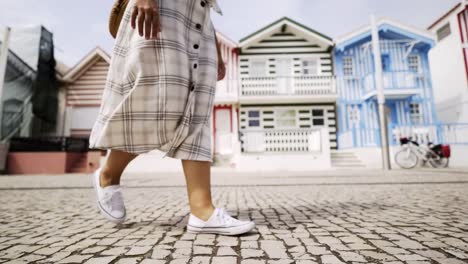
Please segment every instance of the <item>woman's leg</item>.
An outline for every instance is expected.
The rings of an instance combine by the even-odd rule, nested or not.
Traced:
[[[132,161],[139,154],[135,154],[116,150],[111,150],[105,164],[102,167],[100,178],[101,187],[104,187],[112,185],[119,185],[121,176],[124,170],[131,160]]]
[[[205,221],[211,216],[214,210],[214,206],[212,202],[211,191],[210,175],[211,163],[207,161],[182,160],[182,164],[186,180],[187,185],[187,189],[191,213],[197,217]]]

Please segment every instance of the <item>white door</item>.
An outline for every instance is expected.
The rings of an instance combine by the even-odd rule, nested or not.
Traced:
[[[291,91],[292,71],[292,60],[289,58],[277,58],[276,70],[277,80],[277,89],[278,93],[282,94],[286,94]]]
[[[230,153],[232,150],[231,133],[230,129],[231,124],[230,109],[216,109],[216,121],[215,125],[216,145],[216,152],[221,154]]]

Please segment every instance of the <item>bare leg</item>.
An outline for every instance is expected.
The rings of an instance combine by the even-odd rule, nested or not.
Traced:
[[[211,216],[214,210],[214,206],[212,202],[211,194],[210,171],[210,162],[206,161],[182,160],[182,164],[186,180],[187,185],[187,189],[191,213],[201,219],[205,221]]]
[[[105,164],[102,167],[100,178],[100,183],[101,187],[105,187],[111,185],[119,185],[121,176],[124,170],[129,163],[131,161],[139,155],[126,152],[114,150],[111,150]]]

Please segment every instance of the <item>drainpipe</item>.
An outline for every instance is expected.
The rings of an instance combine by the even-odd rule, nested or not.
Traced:
[[[382,156],[382,160],[383,170],[390,170],[391,168],[389,149],[388,138],[388,130],[385,109],[384,84],[383,77],[381,56],[379,40],[378,29],[375,16],[371,14],[372,45],[374,57],[375,81],[377,92],[378,105],[381,143]]]
[[[10,27],[6,27],[4,33],[3,40],[0,52],[0,139],[4,138],[3,137],[2,132],[3,121],[2,123],[3,111],[3,90],[6,71],[8,54],[9,48],[9,40],[11,29]]]

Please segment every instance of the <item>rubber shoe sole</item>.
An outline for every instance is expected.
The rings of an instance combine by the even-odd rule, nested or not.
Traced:
[[[187,232],[192,233],[209,233],[213,234],[232,235],[237,235],[249,232],[250,231],[255,227],[255,223],[251,221],[242,225],[230,227],[199,227],[188,225],[187,226]]]
[[[123,223],[125,220],[126,214],[126,212],[122,218],[116,218],[111,215],[104,209],[99,201],[98,195],[97,184],[98,183],[97,181],[96,170],[93,175],[93,184],[95,192],[97,203],[97,205],[98,209],[105,218],[110,221],[117,224]]]

